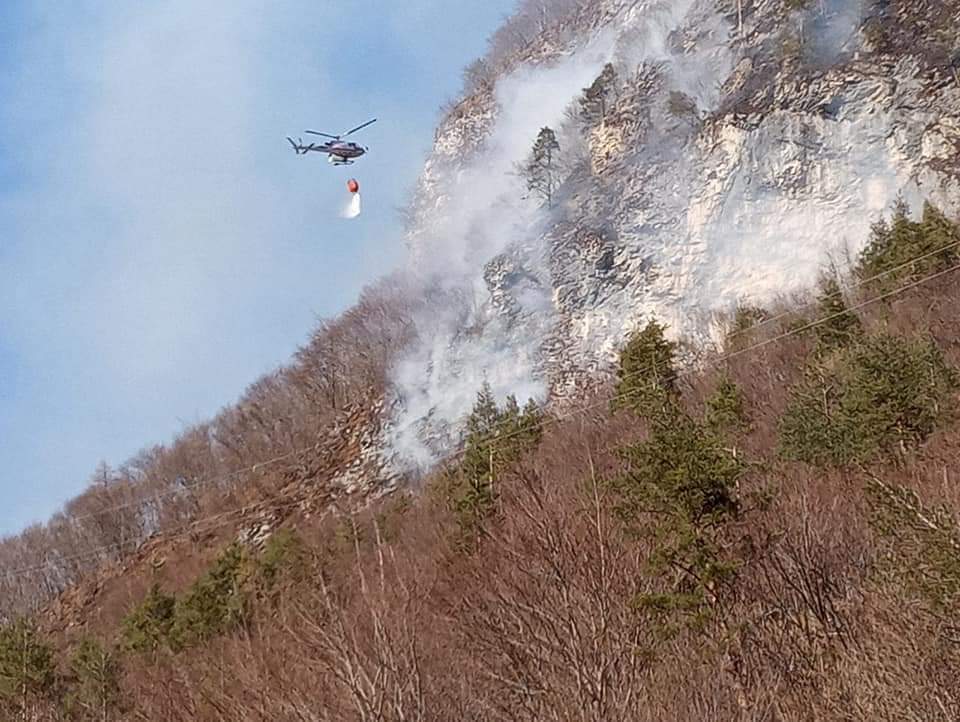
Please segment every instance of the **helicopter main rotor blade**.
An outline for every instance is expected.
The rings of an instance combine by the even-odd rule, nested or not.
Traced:
[[[345,137],[350,135],[372,124],[377,121],[377,118],[373,118],[375,119],[370,120],[365,123],[350,130],[344,133],[341,137]]]
[[[338,140],[342,137],[320,132],[310,130],[306,130],[305,132],[311,134],[325,137],[330,138],[336,140]]]

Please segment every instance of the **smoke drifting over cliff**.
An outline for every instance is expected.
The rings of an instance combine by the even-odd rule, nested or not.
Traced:
[[[604,3],[589,30],[567,45],[545,47],[495,82],[493,93],[468,96],[444,122],[423,178],[411,234],[411,272],[444,299],[414,319],[420,343],[392,371],[400,410],[394,422],[390,446],[404,460],[429,464],[450,448],[455,430],[485,380],[498,397],[542,398],[570,381],[561,377],[570,369],[603,369],[629,331],[653,316],[669,323],[672,333],[710,334],[704,319],[743,300],[761,301],[811,285],[829,254],[844,256],[859,249],[872,222],[900,193],[915,198],[941,181],[923,169],[926,160],[917,142],[934,113],[908,112],[915,88],[891,86],[883,74],[852,59],[861,42],[861,2],[826,1],[793,13],[774,3],[756,3],[742,23],[707,0],[677,2]],[[559,203],[550,210],[528,195],[517,170],[543,126],[554,127],[561,142]],[[607,117],[583,122],[576,102],[609,61],[617,71]]]

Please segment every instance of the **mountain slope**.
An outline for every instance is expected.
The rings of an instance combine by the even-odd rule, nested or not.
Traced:
[[[957,2],[798,0],[525,0],[467,74],[467,91],[441,124],[408,215],[409,266],[372,285],[346,315],[320,325],[290,364],[254,383],[235,406],[115,469],[99,468],[88,490],[50,520],[0,544],[0,714],[24,719],[303,720],[743,720],[956,719],[960,713],[957,613],[960,608],[960,496],[956,482],[960,364],[956,224],[930,209],[916,224],[900,206],[887,226],[870,227],[896,198],[932,200],[954,219],[960,210],[960,6]],[[558,141],[556,185],[548,202],[522,176],[542,127],[552,126]],[[767,307],[767,321],[722,318],[740,304]],[[840,272],[807,304],[821,267],[832,260]],[[548,401],[541,409],[498,403],[511,394]]]
[[[117,577],[146,564],[154,549],[185,539],[258,538],[261,529],[323,514],[332,501],[354,506],[410,482],[457,446],[463,421],[485,380],[499,400],[511,393],[562,405],[609,377],[616,351],[630,332],[653,316],[669,324],[669,333],[708,342],[716,336],[715,312],[808,288],[830,255],[841,264],[867,241],[869,226],[900,192],[910,199],[929,198],[953,215],[960,209],[960,81],[955,54],[960,8],[956,2],[728,0],[630,1],[528,0],[492,39],[490,54],[467,71],[467,93],[445,114],[408,213],[409,267],[374,284],[344,317],[322,324],[288,366],[256,382],[237,404],[165,445],[150,448],[118,469],[100,469],[88,490],[47,523],[0,542],[0,615],[36,608],[101,567]],[[542,126],[554,126],[560,146],[555,204],[550,207],[531,196],[519,172]],[[614,73],[603,112],[581,113],[584,92],[610,63]]]
[[[841,265],[861,248],[871,224],[901,194],[915,204],[925,198],[954,213],[960,208],[960,81],[950,53],[957,45],[957,3],[785,2],[778,0],[737,3],[685,0],[681,2],[601,2],[574,9],[550,32],[519,52],[503,71],[457,105],[442,124],[419,186],[409,236],[412,269],[424,282],[446,289],[448,303],[416,318],[420,341],[392,375],[405,408],[393,443],[407,459],[434,459],[450,446],[443,433],[465,413],[483,376],[498,394],[557,398],[575,392],[585,373],[607,369],[627,333],[653,316],[668,323],[673,333],[709,338],[713,313],[809,288],[829,257]],[[517,173],[542,125],[558,130],[562,168],[557,207],[547,210],[530,197]],[[605,118],[575,118],[580,97],[609,61],[616,73]]]

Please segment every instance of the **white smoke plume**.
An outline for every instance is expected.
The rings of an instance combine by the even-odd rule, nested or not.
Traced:
[[[827,66],[844,54],[852,52],[857,46],[858,29],[867,13],[864,0],[816,0],[805,9],[795,13],[794,20],[798,25],[806,40],[806,51],[808,60]]]
[[[457,171],[442,191],[444,198],[443,208],[430,220],[430,228],[418,250],[416,271],[420,276],[445,278],[477,275],[486,261],[512,244],[536,236],[536,226],[546,220],[535,202],[524,201],[525,186],[515,172],[515,165],[528,155],[540,129],[545,126],[557,127],[563,121],[564,111],[585,86],[591,84],[613,53],[615,38],[613,32],[604,32],[575,52],[547,65],[525,66],[498,81],[496,95],[498,110],[497,119],[480,156],[475,162]]]
[[[443,303],[415,319],[421,344],[394,369],[393,381],[404,408],[394,426],[392,445],[405,462],[423,466],[436,462],[454,440],[449,434],[472,408],[481,385],[486,382],[500,402],[512,393],[520,401],[545,398],[546,386],[538,371],[541,333],[530,333],[531,328],[547,328],[553,312],[550,297],[533,279],[520,295],[520,311],[524,316],[524,333],[518,335],[490,306],[490,293],[484,278],[485,264],[507,249],[537,242],[550,216],[534,199],[527,198],[525,184],[514,169],[529,153],[541,127],[560,127],[569,104],[596,78],[605,63],[612,58],[616,37],[612,31],[598,34],[578,50],[550,64],[523,67],[498,82],[496,96],[499,114],[479,158],[449,178],[442,207],[430,220],[430,229],[420,241],[414,272],[426,286],[444,288]]]
[[[559,318],[553,280],[546,263],[546,232],[557,218],[526,195],[515,168],[528,154],[541,127],[554,127],[567,150],[592,152],[570,125],[567,110],[610,61],[625,84],[639,82],[638,70],[649,69],[664,80],[658,97],[639,110],[646,127],[643,143],[618,150],[634,168],[658,169],[635,180],[627,170],[616,181],[636,184],[601,209],[598,223],[616,220],[618,251],[637,260],[624,265],[624,285],[583,303],[567,334],[590,362],[609,356],[624,333],[652,314],[672,325],[674,333],[690,329],[694,315],[706,316],[747,296],[760,301],[811,282],[836,242],[863,242],[871,220],[908,184],[887,141],[893,118],[857,114],[867,98],[839,97],[829,119],[809,112],[772,111],[758,131],[723,125],[693,130],[668,112],[665,96],[677,90],[694,101],[699,119],[717,109],[738,62],[733,30],[709,0],[640,1],[578,48],[551,62],[524,66],[497,82],[495,119],[481,149],[467,165],[434,171],[437,188],[415,234],[414,272],[438,298],[430,310],[414,319],[420,342],[393,370],[392,380],[401,404],[388,442],[403,462],[429,466],[448,451],[459,422],[469,413],[481,384],[487,381],[497,398],[543,399],[547,388],[542,369],[543,344]],[[860,2],[824,0],[817,54],[826,60],[846,51]],[[640,276],[650,263],[658,272],[646,283]]]
[[[623,29],[602,31],[571,53],[550,64],[525,66],[497,82],[497,119],[478,159],[448,179],[442,206],[430,220],[430,228],[418,241],[415,272],[427,283],[458,291],[447,295],[445,304],[416,319],[420,345],[394,369],[393,382],[404,407],[395,424],[391,446],[406,460],[423,466],[435,462],[452,440],[445,434],[468,414],[484,381],[489,384],[498,401],[513,393],[522,403],[528,398],[543,399],[547,387],[537,368],[541,342],[554,319],[551,293],[533,281],[518,294],[523,332],[515,333],[490,307],[490,292],[482,276],[486,263],[509,247],[525,247],[535,255],[537,242],[550,215],[533,200],[525,198],[524,182],[516,176],[515,166],[527,156],[541,127],[559,128],[565,121],[565,112],[607,64],[625,51]],[[655,3],[651,12],[630,14],[624,21],[633,32],[628,41],[638,46],[634,60],[667,58],[666,38],[684,15],[692,0],[675,4]],[[433,434],[433,445],[424,441]]]

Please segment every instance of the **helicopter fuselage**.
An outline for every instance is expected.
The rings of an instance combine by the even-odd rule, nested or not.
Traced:
[[[348,164],[352,163],[353,159],[358,158],[366,153],[366,149],[358,144],[351,142],[331,142],[320,150],[329,154],[329,162],[333,164]]]
[[[356,143],[350,142],[333,142],[321,147],[322,151],[338,156],[345,159],[350,159],[359,157],[365,154],[366,149]]]

